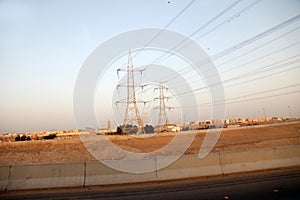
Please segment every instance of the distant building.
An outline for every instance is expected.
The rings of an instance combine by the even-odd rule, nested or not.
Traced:
[[[246,122],[246,120],[244,118],[240,119],[239,117],[238,122],[238,123],[242,124],[240,123],[245,124]]]
[[[240,127],[240,125],[238,124],[233,124],[231,125],[227,125],[227,128],[233,128]]]
[[[258,118],[258,122],[261,123],[266,122],[266,118]]]
[[[175,124],[165,124],[163,127],[163,129],[167,132],[178,132],[182,129],[179,128],[181,127]]]
[[[272,117],[271,121],[277,122],[281,122],[285,120],[284,119],[279,117]]]
[[[102,129],[97,129],[96,132],[98,134],[104,134],[105,135],[106,134],[115,133],[118,131],[104,128]]]
[[[230,124],[231,123],[230,119],[226,119],[225,122],[225,124]]]

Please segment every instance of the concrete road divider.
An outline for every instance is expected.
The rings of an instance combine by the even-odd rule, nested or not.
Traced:
[[[300,145],[293,145],[295,146],[280,147],[276,147],[275,149],[275,153],[277,157],[277,159],[279,163],[280,167],[287,167],[296,166],[300,166]]]
[[[180,158],[170,165],[162,169],[157,171],[157,176],[159,180],[180,179],[184,178],[197,177],[205,176],[220,175],[222,174],[221,166],[219,160],[219,154],[217,153],[212,153],[203,159],[199,159],[198,155],[185,155],[180,157]],[[174,158],[176,156],[163,156],[161,157],[157,157],[157,167],[160,168],[160,166],[164,164],[164,162],[168,162],[169,160]]]
[[[112,168],[107,166],[98,161],[83,163],[60,163],[44,164],[24,165],[0,166],[0,191],[62,187],[79,187],[99,185],[120,184],[128,183],[190,178],[211,176],[252,171],[272,169],[285,167],[300,166],[300,145],[293,146],[256,149],[254,150],[211,153],[203,159],[199,159],[198,155],[183,155],[178,160],[176,156],[163,156],[131,160],[109,160],[105,161],[107,165],[114,167]],[[167,163],[177,160],[163,169],[162,167]],[[119,171],[122,169],[128,172]]]
[[[152,181],[156,180],[155,164],[155,160],[154,158],[148,159],[126,160],[114,160],[106,161],[106,163],[117,168],[128,169],[128,170],[133,169],[137,169],[136,173],[132,173],[124,172],[111,168],[97,161],[93,162],[87,162],[86,165],[85,182],[85,186],[97,185],[116,184],[127,183]],[[143,171],[138,170],[143,168],[140,167],[144,167],[144,171],[148,171],[153,168],[155,170],[151,172],[142,173]]]
[[[62,187],[83,186],[84,182],[84,163],[54,163],[52,164],[25,165],[16,165],[12,166],[10,176],[7,187],[7,190],[16,190],[44,188]]]
[[[12,167],[8,166],[0,166],[0,191],[5,191],[7,189],[8,181],[9,181],[10,169]]]
[[[252,171],[268,169],[279,168],[279,163],[275,154],[275,152],[273,148],[263,148],[261,149],[252,150],[244,151],[240,151],[224,152],[220,153],[220,163],[224,174],[227,174],[241,172]]]

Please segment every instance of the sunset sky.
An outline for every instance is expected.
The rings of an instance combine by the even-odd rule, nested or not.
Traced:
[[[165,28],[180,33],[196,41],[212,60],[218,70],[223,83],[226,100],[226,117],[233,117],[300,117],[300,16],[300,0],[241,0],[209,1],[171,0],[169,4],[167,0],[113,0],[109,1],[87,0],[25,0],[0,0],[0,9],[0,133],[13,132],[40,131],[77,128],[73,116],[73,95],[75,82],[82,65],[91,53],[102,43],[115,36],[128,31],[145,28]],[[122,78],[117,76],[116,69],[124,67],[127,61],[127,51],[108,68],[103,78],[102,86],[95,91],[95,113],[100,122],[98,127],[105,127],[107,120],[111,120],[114,125],[118,124],[112,112],[114,104],[113,94],[116,86]],[[182,75],[194,90],[205,86],[205,81],[194,72],[182,73],[182,69],[188,67],[188,63],[175,56],[170,56],[155,63],[166,66]],[[200,117],[187,114],[179,119],[173,116],[174,123],[190,120],[202,120],[210,117],[210,98],[209,91],[205,90],[201,92],[195,92],[199,105]],[[132,60],[136,67],[150,65],[165,52],[155,50],[144,50]],[[175,99],[168,104],[179,106]],[[166,95],[172,96],[171,89]],[[156,96],[147,95],[150,99]],[[103,83],[108,85],[103,88]],[[225,9],[233,5],[229,10]]]

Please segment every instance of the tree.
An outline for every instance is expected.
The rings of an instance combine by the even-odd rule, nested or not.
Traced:
[[[148,125],[148,123],[144,128],[145,133],[149,134],[150,133],[154,133],[154,127],[152,125]]]
[[[21,138],[21,141],[25,141],[27,137],[25,137],[27,136],[23,134]]]
[[[44,136],[43,139],[53,139],[58,136],[55,135],[57,134],[49,134],[51,135]]]
[[[119,125],[117,128],[117,135],[122,135],[122,127],[121,129]]]
[[[127,135],[133,134],[137,134],[138,130],[138,127],[135,125],[127,124],[126,127],[126,129],[124,129],[124,125],[119,125],[121,126],[117,127],[117,133],[118,135],[122,135],[129,134]]]
[[[18,134],[15,139],[15,141],[20,141],[21,139],[20,135]]]

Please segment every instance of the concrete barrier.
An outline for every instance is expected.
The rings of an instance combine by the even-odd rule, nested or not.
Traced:
[[[294,146],[258,149],[255,150],[212,153],[203,159],[199,159],[198,155],[186,155],[182,156],[177,160],[175,156],[162,156],[154,158],[148,158],[132,160],[109,160],[105,162],[111,166],[113,165],[117,169],[113,169],[97,161],[84,163],[57,163],[49,164],[27,165],[0,166],[0,191],[11,190],[17,190],[60,187],[82,187],[87,186],[117,184],[152,181],[201,177],[252,171],[272,169],[276,168],[296,166],[300,166],[300,144]],[[146,173],[130,173],[118,171],[121,167],[129,170],[134,168],[139,170],[135,172],[148,172]],[[163,166],[173,160],[176,160],[170,165],[164,168],[160,169]]]
[[[260,149],[245,151],[221,152],[220,155],[220,163],[224,174],[227,174],[241,172],[252,171],[268,169],[278,168],[280,167],[279,163],[275,154],[275,150],[272,148],[262,148],[264,149]]]
[[[7,188],[8,183],[9,179],[10,171],[11,166],[0,166],[0,191],[5,191]]]
[[[275,153],[277,157],[277,159],[279,163],[280,167],[287,167],[296,166],[300,166],[300,145],[293,145],[295,146],[280,147],[276,147],[275,149]]]
[[[126,160],[114,160],[106,161],[109,165],[113,165],[118,169],[118,165],[122,165],[122,169],[134,169],[138,168],[142,169],[143,167],[144,172],[146,171],[155,170],[151,172],[141,173],[129,173],[116,170],[109,167],[97,161],[93,162],[87,162],[86,165],[85,182],[85,186],[97,185],[116,184],[127,183],[152,181],[156,180],[155,164],[155,160],[153,157],[152,159],[148,159]],[[143,172],[138,170],[137,172]]]
[[[204,176],[221,175],[222,173],[221,166],[219,160],[219,154],[217,153],[212,153],[203,159],[199,159],[198,155],[185,155],[180,157],[180,158],[170,165],[162,169],[157,171],[157,174],[158,180],[181,179],[184,178],[199,177]],[[176,156],[163,156],[161,157],[157,157],[157,167],[160,168],[165,162],[169,162],[170,158],[171,160]]]
[[[52,164],[25,165],[16,165],[12,166],[9,181],[7,186],[7,190],[16,190],[44,188],[62,187],[83,186],[84,180],[84,163],[54,163]]]

